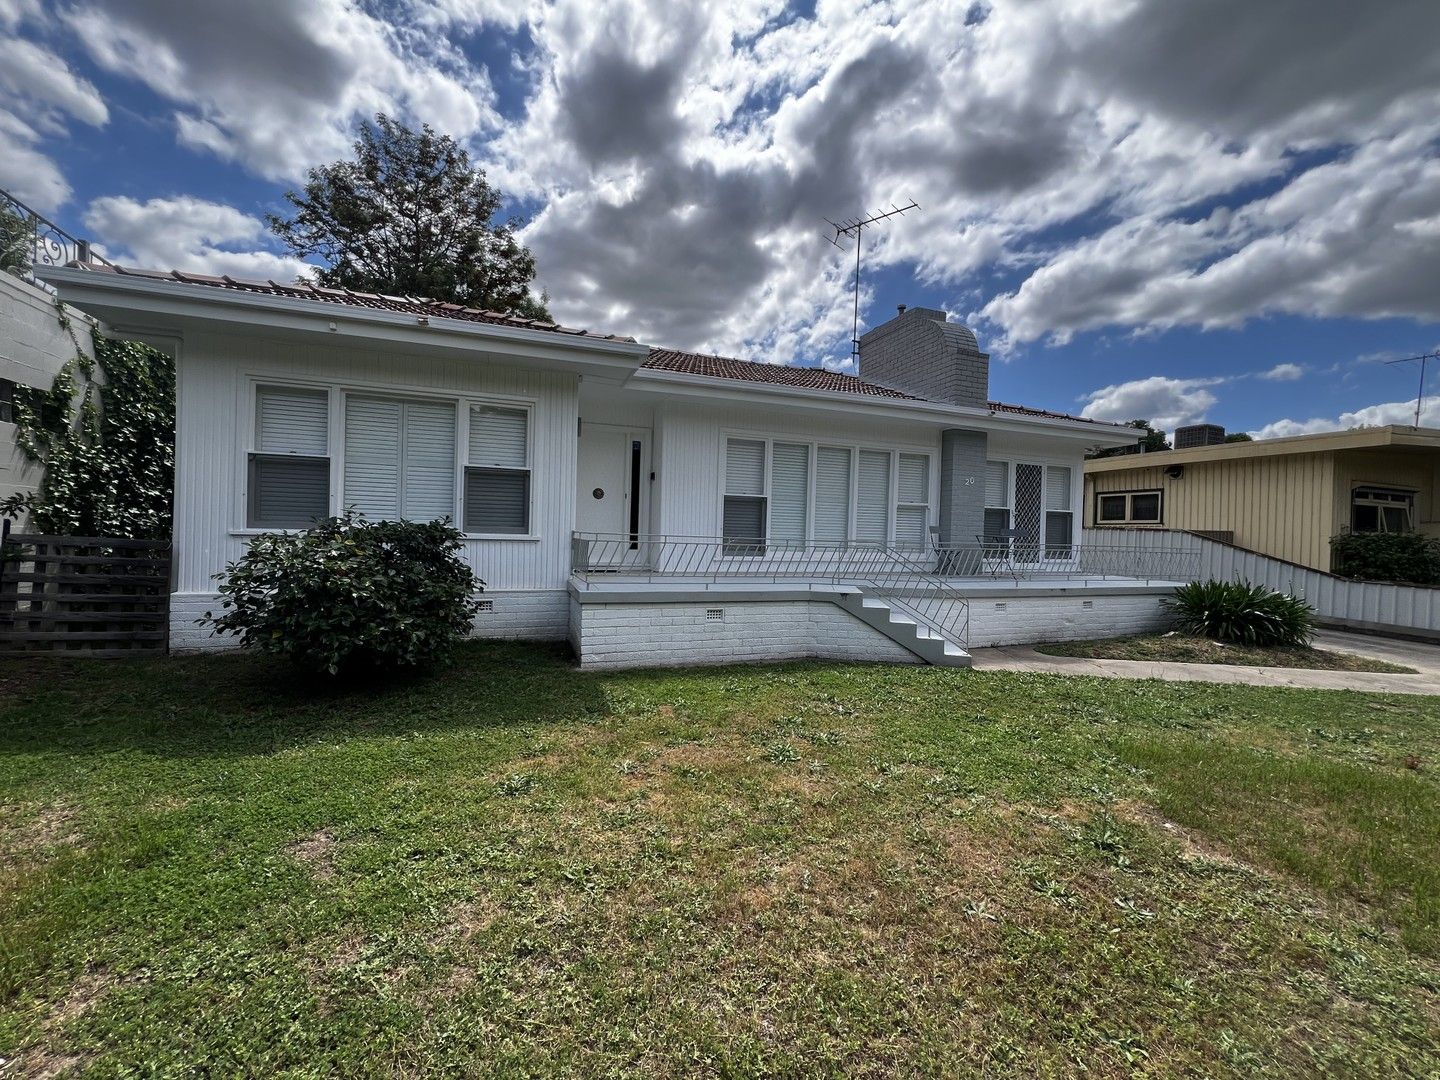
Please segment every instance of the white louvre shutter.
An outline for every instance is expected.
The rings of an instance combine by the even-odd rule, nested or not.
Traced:
[[[807,445],[777,443],[772,447],[770,513],[770,538],[778,540],[805,541],[807,532],[807,508],[809,484],[809,449]]]
[[[727,443],[725,492],[729,494],[759,496],[764,494],[764,478],[765,444],[757,440],[730,439]]]
[[[814,540],[823,543],[843,543],[848,537],[850,510],[851,466],[851,452],[848,448],[826,447],[817,448],[816,474]]]
[[[856,540],[884,544],[888,539],[888,525],[890,513],[890,456],[888,452],[861,450],[858,455],[856,522]]]
[[[484,467],[527,468],[528,464],[528,412],[523,409],[488,406],[472,406],[470,414],[469,450],[468,463],[473,466]]]
[[[262,387],[257,392],[257,435],[256,450],[261,453],[321,456],[328,454],[328,392],[321,390],[309,390],[292,388]]]
[[[927,536],[929,493],[929,457],[922,455],[901,453],[898,460],[898,494],[896,516],[896,542],[898,546],[913,549],[926,548]]]
[[[1009,499],[1008,463],[1001,461],[987,461],[985,480],[985,507],[1008,508],[1010,504]]]
[[[344,492],[343,505],[347,508],[353,507],[372,520],[398,520],[400,515],[402,405],[398,402],[352,397],[346,403],[345,430]]]
[[[402,501],[402,512],[408,520],[427,521],[454,516],[456,415],[455,406],[448,404],[406,403],[404,407],[405,426]]]
[[[1048,466],[1046,474],[1046,488],[1045,497],[1047,510],[1056,511],[1068,511],[1071,507],[1071,468],[1064,466]]]

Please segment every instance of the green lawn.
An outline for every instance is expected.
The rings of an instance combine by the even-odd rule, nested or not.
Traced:
[[[1440,702],[1415,697],[836,664],[583,675],[543,648],[474,644],[451,673],[384,688],[323,689],[249,656],[0,668],[0,1055],[0,1077],[89,1072],[95,1076],[528,1074],[1049,1075],[1426,1076],[1440,1067]]]

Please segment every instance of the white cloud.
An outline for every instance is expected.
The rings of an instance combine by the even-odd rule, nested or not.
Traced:
[[[1227,381],[1222,378],[1203,378],[1181,379],[1154,376],[1104,387],[1089,394],[1081,413],[1083,417],[1125,422],[1136,419],[1148,419],[1155,428],[1170,431],[1179,426],[1204,421],[1207,412],[1219,400],[1208,388]]]
[[[37,147],[41,136],[35,129],[7,110],[0,108],[0,186],[37,211],[50,214],[68,199],[71,190],[56,164]]]
[[[77,75],[66,62],[54,53],[34,43],[18,38],[0,39],[0,88],[10,100],[26,100],[42,109],[54,107],[89,125],[102,127],[108,120],[108,110],[98,91],[91,83]]]
[[[99,239],[102,253],[114,261],[150,268],[177,269],[222,275],[289,282],[308,269],[303,262],[262,249],[268,235],[265,223],[230,206],[188,197],[158,198],[142,203],[126,197],[107,197],[93,200],[84,216],[85,226]]]
[[[1301,365],[1286,362],[1277,364],[1272,368],[1259,374],[1260,378],[1272,381],[1293,381],[1302,378],[1304,374],[1304,369]]]
[[[1313,418],[1306,420],[1283,419],[1272,422],[1251,433],[1256,439],[1275,438],[1324,432],[1349,430],[1355,428],[1394,425],[1411,426],[1415,421],[1416,399],[1407,401],[1380,403],[1349,412],[1343,412],[1337,419]],[[1420,416],[1421,427],[1440,428],[1440,399],[1429,397],[1424,402]]]

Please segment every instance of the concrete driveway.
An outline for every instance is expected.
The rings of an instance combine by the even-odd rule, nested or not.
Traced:
[[[1371,657],[1414,668],[1418,675],[1225,665],[1088,659],[1042,655],[1030,646],[1005,646],[972,650],[973,670],[1015,670],[1124,679],[1147,679],[1361,691],[1365,692],[1440,695],[1440,646],[1322,629],[1315,634],[1314,643],[1317,648]]]

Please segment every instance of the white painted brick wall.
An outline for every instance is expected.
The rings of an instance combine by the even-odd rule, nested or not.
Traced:
[[[1162,595],[1138,595],[1051,596],[1004,598],[972,598],[970,605],[970,648],[1119,636],[1151,632],[1165,628],[1172,618],[1161,604]]]
[[[810,657],[902,663],[921,662],[914,654],[828,601],[746,602],[725,603],[719,600],[713,603],[575,604],[571,609],[580,624],[571,630],[584,669],[605,669],[644,666],[679,666],[769,661]],[[707,620],[707,610],[722,609],[724,620]]]
[[[554,641],[566,640],[568,629],[568,596],[563,590],[524,592],[485,592],[479,599],[492,602],[493,610],[477,614],[473,622],[475,637],[492,639]],[[217,636],[207,629],[196,625],[196,620],[207,611],[219,611],[219,598],[217,593],[176,593],[171,595],[170,618],[170,647],[174,652],[238,647],[234,636]]]

